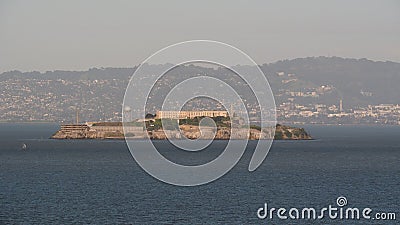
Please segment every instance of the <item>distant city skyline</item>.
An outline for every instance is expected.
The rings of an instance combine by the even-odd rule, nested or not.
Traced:
[[[315,58],[301,59],[259,66],[267,76],[274,94],[278,122],[282,124],[302,123],[337,124],[385,124],[400,125],[400,93],[397,88],[400,81],[400,63],[385,63],[351,59],[319,57]],[[0,78],[0,121],[54,121],[64,123],[76,122],[78,110],[80,122],[95,121],[121,121],[124,91],[134,70],[133,68],[104,68],[77,72],[73,71],[57,71],[45,73],[31,72],[23,73],[15,71],[3,74]],[[177,84],[184,80],[198,76],[199,72],[225,81],[234,89],[238,91],[245,101],[252,122],[256,123],[259,119],[259,111],[258,105],[251,92],[246,91],[246,85],[237,77],[223,71],[207,67],[200,67],[192,65],[188,65],[172,71],[158,81],[152,90],[146,105],[146,113],[160,115],[159,111],[168,92]],[[223,106],[220,102],[199,98],[185,104],[183,111],[233,111],[239,115],[243,113],[236,103],[230,104],[230,110]],[[144,116],[137,107],[124,108],[130,118],[140,118]],[[159,66],[154,65],[146,67],[150,75]],[[134,96],[140,98],[145,98],[144,92],[140,92]],[[176,117],[177,113],[166,113],[166,116]],[[229,96],[220,95],[221,100]],[[175,102],[175,106],[178,110],[180,105]]]
[[[222,1],[215,2],[209,1],[194,2],[180,1],[157,2],[153,1],[83,1],[67,1],[57,2],[45,0],[33,1],[13,1],[4,0],[0,4],[0,73],[12,70],[28,71],[83,70],[95,67],[133,67],[158,50],[174,43],[196,39],[216,40],[230,44],[242,50],[252,57],[258,64],[269,63],[281,60],[317,56],[335,56],[349,58],[365,58],[377,61],[389,61],[400,62],[400,2],[392,0],[380,1],[257,1],[250,3],[242,1],[238,2]]]

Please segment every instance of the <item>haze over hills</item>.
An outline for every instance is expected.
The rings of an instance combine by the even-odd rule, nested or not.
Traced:
[[[34,120],[71,121],[77,105],[80,109],[82,120],[116,120],[121,117],[121,105],[125,88],[136,67],[134,68],[94,68],[87,71],[50,71],[45,73],[12,71],[0,74],[0,120],[20,120],[25,121]],[[400,79],[400,63],[392,62],[377,62],[365,59],[348,59],[337,57],[310,57],[291,60],[284,60],[273,63],[260,65],[260,67],[267,77],[272,89],[278,106],[288,102],[304,105],[313,104],[338,105],[339,100],[343,99],[343,108],[350,109],[371,105],[386,104],[400,104],[400,93],[399,89]],[[196,66],[188,65],[177,74],[180,79],[199,70]],[[217,76],[223,76],[221,70],[215,70],[211,68],[200,68],[203,72]],[[147,65],[150,74],[153,67],[166,65]],[[174,84],[170,80],[159,85],[166,86]],[[235,80],[231,80],[231,84],[240,87]]]
[[[291,60],[285,60],[270,64],[265,64],[261,66],[262,70],[268,77],[273,90],[280,88],[293,90],[297,90],[313,88],[324,85],[332,85],[338,97],[343,98],[345,102],[348,106],[388,103],[399,104],[400,94],[399,88],[400,80],[400,63],[392,62],[377,62],[365,59],[348,59],[337,57],[310,57]],[[287,83],[281,81],[285,80],[290,80],[288,74],[292,74],[293,81]],[[282,71],[286,74],[281,77],[272,76]],[[336,99],[326,99],[327,101],[332,100],[338,101]]]

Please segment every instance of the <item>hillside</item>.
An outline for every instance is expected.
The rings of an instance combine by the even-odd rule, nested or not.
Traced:
[[[135,68],[93,68],[87,71],[49,71],[44,73],[11,71],[0,74],[0,121],[49,121],[70,122],[74,120],[76,109],[79,108],[81,121],[117,121],[121,119],[121,105],[125,89]],[[339,99],[343,99],[343,105],[345,109],[387,103],[399,104],[400,94],[398,87],[400,83],[400,63],[390,62],[377,62],[365,59],[348,59],[336,57],[310,57],[290,60],[284,60],[260,66],[268,78],[278,106],[294,97],[296,104],[313,104],[338,105]],[[159,81],[152,93],[148,111],[154,114],[167,92],[183,79],[199,74],[199,71],[225,80],[230,85],[242,92],[244,97],[248,99],[250,104],[254,101],[245,84],[231,75],[226,70],[198,67],[190,64],[170,73],[168,77]],[[167,65],[146,65],[146,69],[149,74],[153,74],[154,68]],[[296,97],[297,93],[311,93],[316,95],[310,97],[306,96]],[[246,71],[246,66],[239,66],[242,71]]]
[[[390,62],[377,62],[365,59],[349,59],[337,57],[311,57],[307,58],[302,58],[291,60],[285,60],[274,63],[261,65],[262,70],[268,77],[271,83],[271,87],[275,93],[280,89],[284,89],[296,91],[330,85],[335,88],[331,96],[328,96],[321,101],[332,103],[336,103],[338,98],[344,98],[347,106],[375,104],[388,103],[399,104],[400,92],[397,85],[400,84],[400,63]],[[282,81],[291,79],[295,81],[284,84]],[[277,75],[283,72],[282,76]]]

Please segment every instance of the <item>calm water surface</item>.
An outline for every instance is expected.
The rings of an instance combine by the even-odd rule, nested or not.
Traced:
[[[124,141],[78,140],[51,140],[47,138],[59,128],[57,124],[11,124],[1,123],[0,128],[0,224],[289,224],[395,224],[400,221],[399,205],[400,201],[400,127],[358,126],[305,126],[316,140],[310,141],[276,141],[265,161],[256,171],[251,173],[246,170],[252,153],[251,148],[255,143],[251,141],[249,149],[235,168],[222,178],[209,184],[195,187],[179,187],[166,184],[154,179],[142,170],[133,159]],[[277,218],[262,220],[257,218],[256,211],[266,202],[273,207],[298,208],[311,207],[320,208],[335,204],[338,196],[346,196],[349,206],[364,208],[369,207],[377,211],[397,213],[397,221],[334,221],[326,219],[321,221],[293,220],[284,221]],[[158,141],[157,144],[165,156],[189,163],[204,162],[217,155],[226,142],[220,141],[213,144],[204,154],[192,155],[183,155],[174,149],[164,141]],[[28,151],[21,151],[21,146],[24,142],[28,147]]]

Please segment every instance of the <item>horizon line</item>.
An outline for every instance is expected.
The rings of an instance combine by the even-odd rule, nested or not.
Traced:
[[[7,70],[1,71],[0,74],[1,75],[5,73],[14,72],[28,73],[37,72],[43,74],[43,73],[59,71],[70,72],[85,72],[94,69],[134,69],[134,68],[139,66],[141,64],[140,63],[133,66],[105,66],[107,67],[99,66],[87,67],[87,69],[63,69],[41,70],[18,70],[20,69]],[[301,59],[322,58],[334,58],[348,60],[355,60],[360,61],[364,60],[369,61],[375,63],[392,63],[399,64],[400,62],[389,60],[375,60],[367,58],[356,58],[337,56],[325,56],[321,55],[319,56],[311,56],[292,58],[282,59],[271,62],[266,62],[262,64],[257,64],[258,66],[271,65],[281,62],[287,61],[291,61]],[[149,64],[152,65],[160,65],[173,64],[166,62],[168,63],[160,64]],[[250,66],[248,65],[232,65],[235,66]]]

